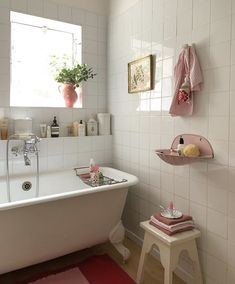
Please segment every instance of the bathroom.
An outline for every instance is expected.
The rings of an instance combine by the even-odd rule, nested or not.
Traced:
[[[140,222],[148,220],[152,214],[159,211],[159,205],[167,207],[171,200],[175,207],[185,214],[193,216],[196,226],[201,231],[201,236],[197,241],[197,245],[204,283],[225,284],[235,284],[235,214],[233,208],[235,201],[235,130],[233,126],[235,119],[235,86],[233,79],[235,72],[235,4],[234,0],[89,0],[1,0],[0,7],[0,118],[8,117],[8,130],[11,135],[14,131],[14,120],[28,117],[32,118],[32,129],[34,134],[40,137],[40,123],[51,124],[55,115],[60,127],[60,138],[42,139],[38,144],[39,150],[40,172],[50,172],[88,165],[91,157],[100,165],[108,166],[138,177],[139,183],[129,189],[122,217],[122,221],[126,231],[126,241],[131,243],[130,251],[131,255],[126,264],[122,265],[121,257],[116,257],[124,271],[134,256],[136,264],[131,276],[136,275],[139,256],[144,237],[144,231],[140,226]],[[82,61],[92,67],[97,75],[83,86],[82,108],[38,107],[10,107],[10,81],[11,77],[10,60],[10,11],[41,17],[82,26]],[[184,44],[194,45],[201,66],[203,77],[203,89],[194,96],[194,108],[193,115],[186,117],[169,115],[173,92],[174,67]],[[155,149],[168,149],[174,138],[183,133],[190,133],[200,135],[208,139],[214,150],[214,159],[180,166],[168,165],[155,154]],[[154,55],[154,89],[146,92],[128,93],[128,62],[150,55]],[[72,122],[82,120],[87,122],[91,117],[96,117],[97,113],[111,113],[111,135],[76,137],[68,137],[68,127]],[[173,283],[190,283],[192,269],[188,257],[182,254]],[[6,140],[0,140],[0,179],[6,178]],[[25,173],[25,166],[21,157],[11,163],[11,170],[16,174]],[[19,272],[9,272],[0,283],[16,283],[22,280]],[[163,269],[159,268],[159,275],[149,276],[147,284],[162,282]]]

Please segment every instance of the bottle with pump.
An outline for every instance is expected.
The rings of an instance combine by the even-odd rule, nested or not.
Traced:
[[[177,151],[179,154],[180,156],[182,153],[182,151],[185,145],[184,144],[184,140],[182,136],[180,136],[179,143],[177,146]]]
[[[59,126],[56,119],[56,116],[54,116],[53,122],[51,126],[51,137],[59,137]]]
[[[85,136],[86,135],[85,128],[85,122],[84,124],[82,120],[80,120],[80,122],[78,126],[78,136]]]

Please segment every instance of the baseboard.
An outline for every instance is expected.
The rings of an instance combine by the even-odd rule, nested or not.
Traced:
[[[174,273],[185,282],[188,284],[193,284],[194,282],[195,284],[193,275],[187,271],[184,267],[178,265]],[[143,240],[135,234],[132,232],[126,229],[126,236],[130,239],[137,243],[138,245],[142,246],[143,242]],[[160,258],[159,251],[154,248],[153,248],[151,252],[151,255],[159,261],[160,261]]]

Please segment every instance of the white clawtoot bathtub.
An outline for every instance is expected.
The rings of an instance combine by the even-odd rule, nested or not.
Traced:
[[[11,197],[12,202],[7,202],[6,182],[4,177],[0,182],[0,270],[0,274],[41,262],[104,242],[108,240],[110,233],[120,221],[127,194],[128,187],[136,184],[138,180],[135,176],[110,168],[104,167],[101,170],[104,175],[119,180],[126,179],[127,181],[111,185],[107,185],[96,187],[91,187],[83,182],[76,174],[74,170],[68,170],[59,172],[53,172],[40,175],[39,197],[35,197],[36,188],[34,188],[35,180],[34,176],[23,176],[11,177],[10,183]],[[25,180],[32,182],[32,189],[28,191],[23,191],[22,185]]]

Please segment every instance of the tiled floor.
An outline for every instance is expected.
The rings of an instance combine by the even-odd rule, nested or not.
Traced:
[[[125,239],[125,245],[131,250],[131,257],[126,264],[122,264],[122,258],[110,243],[107,243],[67,255],[47,262],[43,263],[19,270],[5,274],[0,276],[0,284],[14,284],[19,281],[22,281],[32,275],[45,271],[57,269],[69,265],[76,263],[86,258],[91,255],[96,254],[102,254],[106,253],[116,261],[133,279],[135,279],[137,271],[141,247],[134,242],[129,239]],[[145,267],[144,281],[143,284],[163,284],[163,268],[159,262],[149,255],[146,260]],[[183,284],[184,282],[179,279],[175,274],[173,284]]]

